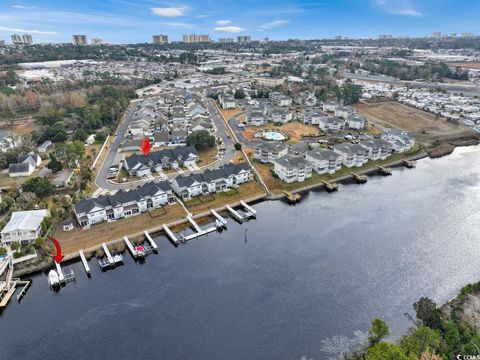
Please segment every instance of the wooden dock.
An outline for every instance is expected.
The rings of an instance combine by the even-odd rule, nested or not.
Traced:
[[[31,284],[31,280],[25,281],[18,280],[17,283],[19,285],[23,285],[23,287],[19,294],[17,296],[17,301],[19,301],[20,302],[22,300]]]
[[[392,170],[390,168],[386,168],[381,166],[377,166],[377,167],[382,175],[386,176],[391,175],[392,175]]]
[[[227,203],[226,208],[232,215],[235,219],[241,223],[244,221],[244,217],[230,206]]]
[[[179,241],[175,235],[165,223],[163,226],[163,228],[165,232],[169,238],[173,243],[174,245],[178,245]]]
[[[362,175],[354,173],[355,172],[351,172],[349,173],[353,176],[356,183],[366,183],[368,179],[366,175]]]
[[[107,243],[102,243],[102,247],[104,251],[107,258],[108,262],[110,265],[114,265],[115,262],[106,244]]]
[[[82,249],[81,251],[80,249],[79,254],[82,262],[87,275],[88,276],[92,275],[91,274],[89,266],[86,258]]]
[[[330,183],[326,181],[322,181],[323,185],[324,184],[327,191],[328,192],[333,192],[338,190],[338,184],[336,183]]]
[[[3,297],[0,302],[0,309],[1,309],[5,308],[16,290],[16,282],[14,281],[7,292]]]
[[[283,191],[283,192],[286,196],[288,202],[292,204],[299,202],[301,199],[301,195],[297,193],[292,193],[288,191]]]
[[[60,263],[55,262],[56,268],[57,269],[58,279],[60,283],[64,283],[65,279],[65,277],[62,269],[61,268]]]
[[[146,229],[144,232],[146,238],[155,253],[158,249],[158,248],[152,237],[150,235]]]
[[[256,217],[257,211],[252,207],[242,200],[240,200],[240,204],[244,207],[246,213],[246,217],[250,218],[251,217]]]
[[[222,216],[218,214],[216,210],[212,209],[211,212],[219,222],[222,226],[226,228],[227,224],[227,220],[222,217]]]
[[[403,163],[407,168],[415,168],[416,166],[416,162],[414,161],[404,160]]]
[[[195,222],[193,218],[189,215],[188,217],[187,215],[187,219],[192,225],[196,231],[197,233],[201,233],[203,231],[199,225]]]
[[[134,248],[130,241],[129,240],[127,236],[124,236],[123,238],[125,243],[131,254],[134,258],[135,259],[139,258],[138,257],[138,253]]]

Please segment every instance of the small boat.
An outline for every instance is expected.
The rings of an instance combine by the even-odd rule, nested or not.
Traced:
[[[59,275],[58,275],[57,271],[53,270],[49,270],[51,271],[48,274],[48,281],[51,288],[52,286],[52,288],[60,285]]]
[[[140,245],[135,248],[135,249],[137,253],[138,257],[143,258],[145,258],[146,255],[146,251],[144,247]]]

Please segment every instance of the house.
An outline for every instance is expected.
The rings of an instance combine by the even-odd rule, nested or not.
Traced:
[[[368,124],[368,119],[366,116],[358,115],[352,115],[354,116],[349,116],[346,121],[349,129],[358,130],[362,130],[367,128]]]
[[[315,110],[311,111],[305,111],[302,116],[301,119],[305,124],[312,125],[319,125],[321,119],[327,117],[327,115],[323,112],[318,110]]]
[[[277,106],[285,107],[293,105],[292,104],[292,98],[280,92],[274,91],[276,92],[272,92],[269,94],[269,98],[272,103]]]
[[[12,177],[16,177],[29,176],[34,172],[35,168],[29,163],[14,163],[9,165],[9,170],[8,168],[9,176]]]
[[[174,106],[171,115],[171,120],[173,123],[174,124],[184,124],[186,119],[184,111],[183,106]]]
[[[325,131],[337,132],[344,129],[345,127],[345,120],[332,116],[327,116],[319,119],[318,124],[320,130]]]
[[[181,127],[175,127],[171,132],[170,139],[170,143],[179,145],[181,144],[185,144],[188,135],[188,131],[185,128]]]
[[[288,145],[282,142],[271,141],[273,142],[262,142],[258,145],[254,147],[254,158],[264,163],[274,163],[275,160],[287,154],[288,149]]]
[[[335,116],[340,117],[338,118],[346,119],[351,116],[355,113],[355,111],[352,107],[348,106],[338,106],[340,107],[336,107],[334,111]]]
[[[234,109],[236,106],[235,100],[233,96],[232,95],[220,94],[218,97],[219,102],[223,110],[224,109]]]
[[[342,106],[342,105],[340,102],[336,101],[327,101],[322,104],[322,110],[325,112],[329,112],[334,113],[336,109]]]
[[[381,139],[369,139],[360,142],[360,145],[367,149],[368,149],[368,158],[371,160],[383,160],[387,158],[391,155],[392,151],[392,145],[388,141]]]
[[[153,147],[157,147],[164,146],[168,145],[169,143],[170,136],[168,131],[157,131],[153,133],[154,140],[153,143]]]
[[[192,118],[197,115],[205,115],[207,112],[205,108],[199,104],[195,103],[193,103],[189,106],[188,106],[186,114],[187,118]]]
[[[283,181],[288,183],[297,182],[302,182],[306,179],[312,177],[312,164],[300,156],[296,156],[288,154],[279,158],[274,161],[274,171],[277,176]]]
[[[415,138],[413,133],[409,133],[405,131],[401,130],[391,129],[387,129],[382,132],[381,137],[382,139],[387,141],[391,144],[394,151],[399,153],[407,151],[413,147],[415,143]]]
[[[152,151],[146,155],[140,154],[133,154],[125,158],[124,161],[125,169],[132,175],[139,177],[147,176],[151,175],[152,171],[159,171],[165,168],[177,168],[181,166],[188,166],[196,164],[198,161],[198,154],[194,147],[190,146],[179,146],[172,149],[168,149],[157,151]]]
[[[52,146],[52,142],[49,140],[45,140],[39,147],[38,145],[37,151],[40,153],[45,153],[48,149],[48,148]]]
[[[292,112],[287,109],[283,108],[275,108],[270,111],[270,115],[273,123],[280,123],[284,124],[292,120],[293,116]]]
[[[226,190],[252,180],[252,175],[250,166],[246,163],[234,164],[230,163],[217,169],[212,170],[208,169],[204,173],[178,176],[173,180],[172,185],[173,191],[184,200],[188,200],[194,197]]]
[[[36,168],[41,165],[42,161],[41,157],[37,154],[33,154],[32,153],[24,155],[18,157],[17,159],[17,163],[29,163]]]
[[[128,191],[120,190],[114,195],[109,195],[92,198],[83,199],[74,205],[74,211],[77,221],[81,227],[88,228],[92,225],[105,221],[111,222],[119,219],[137,215],[148,210],[158,208],[167,204],[175,202],[175,198],[172,192],[170,184],[166,181],[160,182],[149,182],[133,190]]]
[[[327,173],[332,174],[336,171],[341,169],[342,162],[343,158],[341,154],[335,152],[329,149],[318,148],[307,152],[304,158],[311,163],[313,170],[319,174],[323,174]]]
[[[126,140],[122,145],[122,151],[126,151],[124,152],[131,151],[139,151],[140,149],[141,144],[142,140],[138,139],[134,140]]]
[[[342,144],[335,145],[333,149],[338,154],[342,155],[342,163],[347,167],[360,167],[368,162],[368,158],[369,150],[362,146],[358,144],[346,143],[340,143]]]
[[[13,212],[9,221],[1,231],[2,246],[9,246],[13,242],[20,242],[23,244],[29,243],[37,239],[41,234],[41,223],[49,214],[48,210],[42,209],[44,210],[36,210]]]
[[[247,125],[252,126],[261,126],[266,124],[267,122],[265,116],[262,111],[258,108],[254,108],[253,110],[245,115],[245,121]]]
[[[67,186],[71,179],[74,173],[75,172],[71,169],[63,169],[63,170],[57,173],[52,180],[52,184],[56,187],[63,187]]]

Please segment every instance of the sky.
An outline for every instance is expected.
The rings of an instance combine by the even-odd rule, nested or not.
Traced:
[[[396,36],[425,36],[436,30],[446,34],[466,32],[480,33],[480,0],[299,0],[295,1],[277,0],[245,0],[241,1],[225,0],[189,0],[185,1],[129,0],[26,0],[21,2],[0,0],[0,38],[10,43],[10,35],[28,33],[32,35],[35,42],[71,42],[73,34],[86,34],[89,40],[95,37],[101,38],[110,43],[127,43],[150,42],[152,34],[167,34],[170,41],[181,40],[182,34],[208,34],[215,40],[221,37],[234,37],[247,34],[258,41],[266,37],[275,40],[333,38],[336,34],[353,38],[375,38],[380,34],[390,34]]]

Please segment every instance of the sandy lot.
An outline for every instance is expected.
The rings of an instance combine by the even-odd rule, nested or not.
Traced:
[[[37,129],[37,127],[35,123],[35,119],[32,117],[24,117],[26,118],[22,118],[16,119],[14,121],[13,128],[13,132],[19,135],[27,135],[31,134],[32,131]],[[6,131],[10,131],[11,130],[9,121],[3,120],[1,121],[0,122],[0,130]]]
[[[382,127],[403,129],[411,132],[415,132],[417,141],[422,145],[428,147],[439,141],[443,141],[447,142],[470,137],[478,137],[477,133],[466,126],[453,124],[449,122],[444,118],[395,102],[394,101],[370,104],[359,104],[355,106],[358,112],[364,115],[367,115],[372,123]]]

